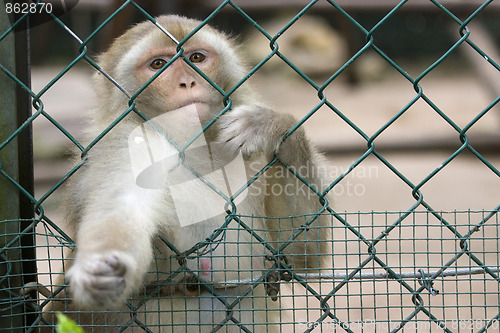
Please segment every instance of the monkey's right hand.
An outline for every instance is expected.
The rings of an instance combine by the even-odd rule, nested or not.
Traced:
[[[79,306],[86,309],[112,308],[124,303],[133,291],[133,283],[127,279],[127,275],[134,271],[134,261],[128,254],[121,252],[114,252],[105,254],[78,254],[73,265],[68,271],[66,276],[69,281],[71,294],[74,302]]]
[[[295,124],[295,120],[290,115],[284,114],[280,114],[269,109],[256,106],[239,106],[228,112],[218,120],[219,130],[220,131],[218,140],[228,145],[231,150],[240,150],[245,158],[257,153],[262,153],[270,158],[275,154],[279,152],[279,148],[282,142],[283,135]]]

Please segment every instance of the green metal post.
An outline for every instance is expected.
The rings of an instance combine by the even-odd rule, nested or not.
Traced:
[[[19,237],[19,233],[31,225],[34,214],[33,209],[33,203],[14,186],[10,180],[0,175],[0,268],[1,286],[0,299],[14,299],[18,297],[20,288],[26,283],[36,280],[36,268],[34,244],[34,229]],[[0,151],[0,171],[14,180],[29,193],[33,194],[33,176],[32,135],[31,126],[27,126],[24,130],[19,132],[15,138]],[[31,96],[18,85],[2,71],[0,71],[0,145],[16,131],[25,120],[31,115]],[[29,32],[27,19],[24,26],[14,33],[9,34],[5,39],[0,42],[0,64],[8,71],[13,74],[29,88]],[[11,332],[24,331],[23,326],[33,320],[30,315],[24,316],[27,312],[21,297],[9,309],[5,309],[1,312],[0,329],[10,329]],[[6,11],[0,11],[0,32],[6,31],[9,27],[9,18]]]

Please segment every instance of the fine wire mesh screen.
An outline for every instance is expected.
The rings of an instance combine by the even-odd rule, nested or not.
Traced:
[[[300,82],[312,102],[297,115],[298,126],[306,126],[316,118],[331,120],[363,145],[352,150],[348,158],[328,154],[328,164],[340,163],[324,193],[314,193],[322,204],[326,193],[333,194],[333,201],[319,214],[328,216],[328,225],[320,226],[310,222],[318,217],[313,214],[292,217],[320,233],[330,230],[333,237],[325,241],[331,252],[323,253],[326,263],[316,274],[290,270],[270,239],[258,237],[257,224],[269,217],[240,215],[237,210],[227,215],[225,223],[215,230],[211,241],[223,248],[231,241],[224,237],[225,232],[234,232],[257,247],[265,248],[271,255],[251,254],[252,258],[265,263],[265,269],[257,274],[261,278],[211,283],[193,281],[188,285],[174,285],[175,277],[202,274],[188,268],[151,272],[159,277],[159,284],[145,286],[112,321],[101,320],[98,315],[81,310],[75,314],[86,325],[97,323],[104,332],[176,332],[176,312],[189,310],[172,308],[162,312],[153,300],[172,297],[200,297],[199,309],[190,312],[187,318],[208,315],[202,304],[217,303],[222,319],[213,324],[188,327],[193,332],[225,331],[236,328],[244,332],[282,331],[291,332],[498,332],[500,325],[500,196],[498,156],[489,152],[470,134],[486,120],[498,132],[498,91],[488,95],[480,106],[466,107],[465,116],[441,106],[433,91],[443,87],[426,82],[463,48],[482,61],[480,68],[486,68],[498,81],[500,68],[493,49],[475,44],[473,24],[494,5],[492,1],[476,1],[465,9],[453,10],[453,1],[393,1],[391,5],[377,12],[376,19],[368,24],[352,15],[353,9],[342,1],[303,1],[290,19],[271,32],[264,28],[242,1],[206,1],[208,12],[199,28],[230,12],[234,21],[250,26],[267,47],[265,55],[249,68],[248,76],[226,93],[229,99],[232,91],[266,69],[266,63],[277,60]],[[52,310],[47,308],[50,301],[59,302],[67,297],[63,272],[76,245],[63,228],[61,215],[62,208],[50,209],[52,198],[59,197],[67,180],[82,167],[84,160],[72,161],[64,174],[32,195],[19,184],[18,177],[7,169],[7,154],[25,127],[44,122],[56,130],[70,148],[84,155],[102,138],[97,136],[88,147],[45,106],[44,100],[63,78],[83,63],[95,73],[99,70],[95,56],[86,47],[119,18],[122,11],[131,10],[143,20],[154,21],[154,17],[137,1],[124,1],[120,7],[98,21],[97,26],[84,35],[77,35],[64,19],[49,15],[55,26],[69,37],[75,56],[37,89],[24,85],[0,58],[0,80],[21,87],[33,100],[33,115],[15,131],[0,131],[0,183],[31,200],[36,212],[34,219],[0,218],[1,233],[0,266],[0,301],[1,331],[36,331],[40,328],[55,329],[50,322]],[[311,13],[320,10],[333,20],[341,20],[351,35],[361,36],[360,45],[350,50],[344,61],[321,80],[304,72],[292,56],[279,48],[281,40]],[[450,29],[452,41],[433,50],[435,54],[418,71],[408,72],[403,64],[384,49],[383,36],[397,33],[385,28],[407,10],[421,10],[420,6],[435,13]],[[398,85],[407,85],[410,90],[401,95],[389,90],[377,92],[385,101],[398,100],[401,105],[389,115],[365,125],[370,109],[360,115],[325,93],[341,85],[347,74],[368,54],[377,58]],[[420,105],[425,105],[424,121],[413,127],[407,137],[424,142],[426,133],[421,130],[437,122],[443,125],[448,145],[437,154],[430,167],[419,163],[426,158],[419,149],[403,151],[404,159],[397,159],[391,150],[391,131]],[[277,308],[277,322],[261,323],[241,321],[240,314],[246,311],[266,312],[268,308],[244,307],[241,302],[264,297],[264,304]],[[268,277],[275,273],[280,281],[277,301],[253,292],[257,286],[271,283]],[[156,261],[161,261],[162,247],[168,247],[175,253],[174,260],[200,260],[194,250],[185,257],[165,238],[155,247]],[[361,195],[369,191],[380,203],[375,211],[361,204],[343,206],[343,197],[364,200]],[[27,12],[0,33],[0,46],[12,37],[16,27],[29,17]],[[450,203],[458,191],[466,203],[450,207],[433,204],[442,196],[450,196]],[[468,191],[466,185],[479,173],[487,180]],[[27,262],[36,264],[36,277],[22,269]],[[484,192],[489,201],[467,205]],[[403,204],[397,208],[389,202],[394,197],[404,197]],[[228,299],[222,292],[235,289],[240,297]],[[465,160],[472,161],[473,168],[454,169]],[[370,175],[370,188],[355,186]],[[238,272],[258,269],[251,267],[225,267]],[[170,295],[167,288],[186,290],[182,294]],[[227,251],[218,260],[240,255]],[[430,39],[423,41],[433,47],[432,35],[423,35]],[[24,245],[27,236],[35,245]],[[324,130],[333,135],[337,127]],[[2,110],[0,121],[8,119]],[[293,247],[294,239],[289,239],[287,246]],[[197,249],[205,248],[208,243],[201,243]],[[431,149],[434,143],[431,138],[427,148]],[[110,128],[120,122],[117,118]]]

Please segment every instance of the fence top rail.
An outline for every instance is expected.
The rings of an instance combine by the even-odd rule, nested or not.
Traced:
[[[275,0],[271,1],[265,0],[254,0],[250,1],[244,0],[234,0],[233,3],[245,10],[270,9],[278,9],[282,7],[295,7],[307,5],[311,1],[299,0]],[[398,5],[401,1],[397,0],[379,0],[375,1],[357,0],[335,0],[336,4],[347,10],[386,10],[391,9]],[[483,3],[483,1],[449,0],[440,0],[439,3],[449,9],[457,10],[464,9],[476,8]],[[437,6],[428,0],[410,0],[400,9],[415,10],[438,10]],[[220,5],[221,0],[202,0],[199,4],[209,7],[214,8]],[[500,2],[493,1],[488,5],[487,9],[493,9],[500,10]],[[327,1],[320,1],[314,6],[319,8],[332,7]]]

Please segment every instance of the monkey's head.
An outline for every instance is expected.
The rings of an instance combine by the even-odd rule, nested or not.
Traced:
[[[147,86],[135,99],[137,108],[147,116],[151,118],[160,114],[192,104],[207,104],[212,114],[223,109],[223,95],[189,65],[181,56],[164,69],[165,65],[179,53],[178,46],[166,33],[148,20],[133,27],[115,40],[107,51],[100,56],[98,63],[101,68],[112,77],[132,96],[139,90],[159,71],[163,72]],[[205,26],[181,45],[185,57],[226,93],[245,75],[245,71],[233,41],[224,34],[209,26]],[[101,103],[107,104],[109,109],[122,113],[128,104],[128,98],[103,75],[99,73],[96,77],[96,86]],[[156,22],[178,40],[182,40],[202,22],[178,16],[169,15],[156,18]],[[244,88],[229,96],[235,102],[249,92]]]

